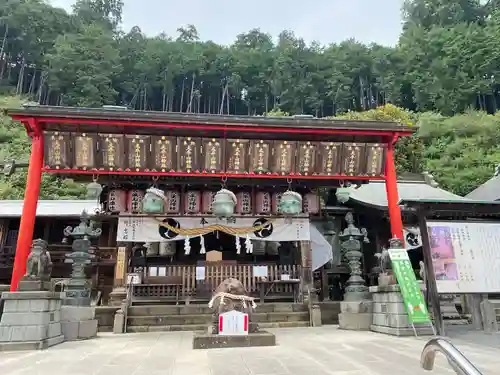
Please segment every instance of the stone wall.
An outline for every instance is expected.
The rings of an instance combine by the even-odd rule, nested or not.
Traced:
[[[340,306],[340,301],[325,301],[319,303],[321,311],[322,324],[338,324],[339,320]]]
[[[369,288],[373,299],[373,323],[370,328],[373,331],[398,336],[410,336],[416,334],[409,322],[407,311],[405,307],[399,285],[380,286],[373,286]],[[423,325],[414,325],[418,335],[432,335],[433,333],[430,323]]]

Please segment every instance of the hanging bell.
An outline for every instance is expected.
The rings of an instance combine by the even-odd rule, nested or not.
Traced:
[[[103,189],[101,185],[95,181],[89,183],[86,188],[86,199],[91,200],[99,200],[101,194]]]
[[[279,203],[279,212],[284,215],[291,216],[296,216],[302,212],[302,207],[303,198],[299,193],[289,190],[282,194],[281,199]]]
[[[237,201],[236,195],[231,191],[223,188],[215,194],[212,206],[213,214],[218,217],[228,218],[234,215],[235,208]]]
[[[152,187],[147,189],[144,197],[142,201],[142,212],[149,214],[159,214],[164,213],[164,207],[166,198],[162,190]]]

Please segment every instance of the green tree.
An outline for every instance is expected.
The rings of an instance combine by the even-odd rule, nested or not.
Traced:
[[[53,52],[47,56],[49,81],[50,88],[60,94],[59,104],[78,106],[99,106],[103,104],[115,104],[117,92],[113,87],[121,72],[120,56],[115,41],[109,32],[97,24],[92,24],[84,27],[80,33],[68,34],[57,38]]]

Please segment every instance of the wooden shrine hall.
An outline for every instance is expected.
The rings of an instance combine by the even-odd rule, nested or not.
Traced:
[[[403,239],[403,232],[394,161],[394,145],[400,137],[413,135],[415,129],[397,123],[374,121],[323,120],[306,116],[288,117],[227,116],[138,111],[114,109],[26,106],[21,109],[8,110],[7,114],[22,123],[32,140],[32,147],[25,196],[20,223],[10,290],[15,290],[24,272],[32,240],[42,172],[51,173],[88,183],[89,196],[99,199],[102,209],[91,214],[93,219],[109,227],[111,244],[116,247],[114,285],[116,293],[123,291],[129,274],[135,277],[137,296],[147,298],[160,294],[175,295],[176,299],[192,298],[211,291],[226,277],[239,278],[250,293],[259,293],[263,283],[276,283],[277,292],[288,293],[297,301],[307,301],[312,289],[313,265],[311,242],[327,245],[313,222],[322,214],[324,188],[344,187],[378,181],[385,181],[391,235]]]

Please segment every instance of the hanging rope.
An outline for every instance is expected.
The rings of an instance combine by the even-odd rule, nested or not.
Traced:
[[[255,302],[253,297],[251,297],[244,295],[236,295],[229,293],[224,292],[220,292],[216,294],[215,294],[209,302],[208,307],[212,308],[214,303],[217,298],[220,298],[220,304],[224,305],[224,298],[227,298],[241,301],[243,306],[246,307],[246,302],[250,302],[252,308],[255,309],[257,306]]]
[[[155,218],[159,225],[166,228],[171,231],[179,235],[186,236],[190,236],[194,237],[196,236],[205,235],[212,232],[219,231],[223,232],[230,235],[247,235],[259,230],[265,229],[268,225],[274,221],[273,219],[268,220],[266,224],[256,226],[252,227],[232,227],[219,224],[211,225],[207,227],[193,228],[188,229],[178,228],[173,227],[166,223],[162,222],[162,220],[158,218]]]

